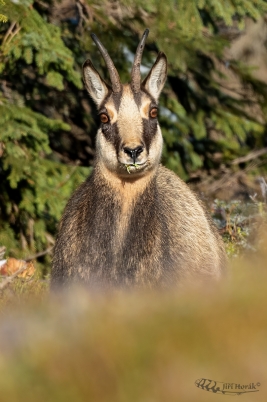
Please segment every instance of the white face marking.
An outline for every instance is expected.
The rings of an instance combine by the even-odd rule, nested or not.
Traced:
[[[147,119],[149,118],[149,114],[151,102],[151,99],[146,96],[143,96],[140,108],[140,114],[142,118]]]
[[[119,132],[122,138],[122,143],[126,146],[130,148],[134,148],[137,146],[142,145],[142,133],[143,129],[142,118],[139,110],[132,93],[129,87],[125,86],[123,91],[122,98],[118,113],[118,119],[117,121]]]
[[[96,147],[98,152],[99,158],[110,171],[114,171],[114,173],[117,169],[118,162],[117,158],[117,154],[113,144],[111,142],[107,141],[101,129],[99,129],[97,133],[96,142]]]
[[[107,109],[111,124],[114,124],[118,119],[118,114],[116,109],[114,105],[112,100],[108,100],[108,101],[105,105],[106,109]]]
[[[152,140],[149,150],[149,154],[148,158],[151,164],[153,164],[153,166],[156,164],[160,163],[162,152],[163,144],[163,140],[160,127],[159,128],[159,124],[157,130],[155,137]]]

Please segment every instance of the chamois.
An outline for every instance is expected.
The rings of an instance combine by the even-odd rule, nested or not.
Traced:
[[[198,278],[219,278],[224,269],[225,257],[223,242],[198,199],[184,182],[172,172],[160,164],[163,140],[157,117],[158,111],[158,100],[167,76],[167,58],[161,51],[145,80],[141,83],[140,64],[145,43],[149,30],[146,29],[137,48],[132,68],[130,84],[122,84],[117,71],[107,51],[95,34],[91,35],[104,59],[110,75],[111,87],[102,79],[90,60],[85,61],[83,68],[83,78],[88,92],[98,108],[101,124],[96,137],[96,150],[95,165],[92,173],[84,183],[76,190],[68,202],[61,220],[55,246],[52,270],[52,287],[73,282],[81,282],[90,286],[117,287],[132,286],[163,287]]]

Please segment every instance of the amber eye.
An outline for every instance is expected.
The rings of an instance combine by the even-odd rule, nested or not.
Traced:
[[[109,118],[105,113],[101,113],[100,116],[101,123],[108,123],[109,122]]]
[[[150,117],[152,118],[156,118],[158,114],[158,109],[156,108],[152,108],[150,111]]]

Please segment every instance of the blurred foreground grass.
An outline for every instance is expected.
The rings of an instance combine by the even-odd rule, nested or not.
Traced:
[[[2,293],[0,313],[0,400],[11,402],[20,401],[34,402],[39,401],[59,402],[68,401],[127,402],[226,401],[230,396],[205,391],[196,387],[194,383],[199,377],[230,383],[248,384],[252,382],[261,384],[258,392],[241,395],[242,401],[267,401],[267,239],[264,228],[258,237],[258,253],[244,255],[231,261],[228,277],[217,285],[164,292],[111,292],[107,294],[89,294],[81,289],[74,289],[67,294],[49,295],[47,283],[38,280],[15,285]]]

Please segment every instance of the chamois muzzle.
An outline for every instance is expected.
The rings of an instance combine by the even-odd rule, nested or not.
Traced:
[[[136,161],[136,160],[138,157],[143,151],[144,147],[143,146],[139,146],[133,149],[126,147],[123,148],[124,152],[129,156],[130,156],[131,159],[132,157],[133,163],[134,165]]]

